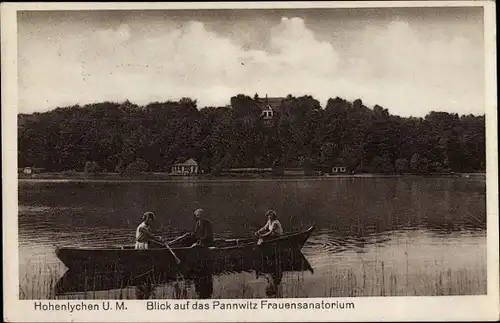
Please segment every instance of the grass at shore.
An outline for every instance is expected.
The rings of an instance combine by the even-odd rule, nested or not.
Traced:
[[[336,269],[329,275],[321,275],[306,273],[285,273],[281,284],[269,295],[271,285],[265,277],[256,278],[254,273],[233,274],[214,277],[212,298],[231,298],[229,299],[280,297],[290,298],[305,297],[345,297],[368,296],[432,296],[455,295],[477,295],[486,293],[486,262],[478,261],[476,266],[439,268],[439,266],[431,266],[410,270],[396,267],[392,267],[390,263],[382,261],[375,263]],[[171,299],[194,298],[198,297],[193,286],[181,280],[172,284],[160,286],[154,286],[150,291],[134,287],[104,291],[87,291],[77,294],[56,296],[54,290],[55,283],[61,276],[63,271],[62,267],[52,267],[33,265],[20,280],[20,299],[135,299],[145,297],[155,299]]]

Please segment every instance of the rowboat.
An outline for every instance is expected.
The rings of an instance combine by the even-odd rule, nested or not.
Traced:
[[[214,246],[208,248],[191,246],[191,241],[181,239],[169,246],[181,262],[178,266],[175,262],[172,254],[167,247],[142,250],[138,250],[131,246],[86,248],[72,247],[60,247],[56,249],[56,255],[70,271],[86,272],[87,276],[96,273],[115,273],[126,274],[134,277],[149,271],[154,271],[173,274],[179,273],[196,276],[199,272],[214,271],[236,271],[240,268],[257,267],[265,267],[272,263],[280,263],[293,253],[300,250],[313,232],[314,225],[306,230],[286,234],[280,237],[268,240],[258,246],[256,237],[240,239],[217,239]]]
[[[241,266],[232,266],[224,267],[222,262],[210,271],[193,276],[179,275],[172,272],[152,271],[147,271],[140,275],[134,276],[124,273],[96,273],[93,275],[86,275],[78,271],[67,270],[64,274],[57,282],[55,288],[56,295],[60,295],[100,291],[119,290],[124,288],[133,287],[138,288],[141,292],[141,287],[149,285],[156,287],[173,284],[181,280],[186,284],[193,284],[196,288],[196,292],[202,294],[211,291],[212,281],[213,276],[229,275],[244,272],[249,273],[256,272],[258,276],[262,276],[273,279],[272,284],[279,285],[280,273],[293,272],[304,272],[308,271],[314,273],[313,268],[301,251],[293,251],[288,258],[280,258],[278,262],[259,263],[258,261],[242,263]]]

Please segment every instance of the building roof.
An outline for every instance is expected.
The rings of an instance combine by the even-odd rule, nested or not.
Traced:
[[[266,109],[269,107],[273,110],[275,111],[280,110],[281,104],[284,99],[285,101],[285,97],[266,97],[264,98],[260,98],[256,101],[258,106],[262,109]]]
[[[186,166],[196,166],[198,165],[196,161],[192,158],[190,158],[188,159],[183,162],[178,162],[174,165],[178,166],[177,165],[181,166],[179,165]]]

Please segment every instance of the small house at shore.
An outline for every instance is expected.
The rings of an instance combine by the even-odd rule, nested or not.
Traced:
[[[192,158],[190,158],[182,162],[178,162],[172,166],[171,171],[172,174],[179,175],[184,175],[197,174],[199,170],[198,163]]]
[[[296,176],[303,176],[307,173],[306,172],[303,168],[288,168],[284,169],[283,175]]]
[[[32,175],[34,174],[43,172],[44,169],[43,168],[29,167],[24,167],[22,168],[18,168],[18,173],[21,174],[28,175]]]
[[[332,174],[345,173],[347,172],[347,170],[346,166],[342,165],[336,165],[332,167],[332,171],[331,172]]]
[[[248,174],[255,173],[263,173],[272,172],[272,168],[232,168],[230,169],[226,169],[223,171],[230,173]]]

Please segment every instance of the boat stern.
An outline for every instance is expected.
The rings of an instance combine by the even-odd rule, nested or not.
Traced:
[[[68,256],[67,248],[61,247],[56,247],[55,252],[56,255],[59,260],[64,264],[66,268],[71,269],[70,262]]]

